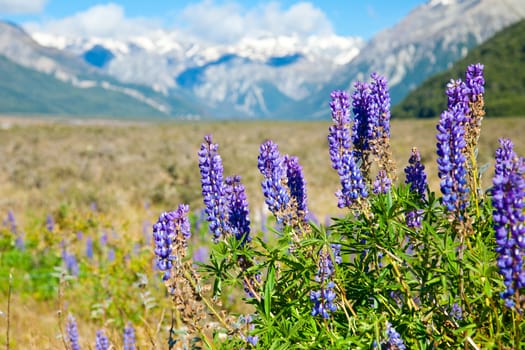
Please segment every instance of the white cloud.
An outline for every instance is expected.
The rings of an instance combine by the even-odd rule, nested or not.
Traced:
[[[236,41],[243,37],[257,36],[271,33],[285,35],[296,34],[301,36],[313,34],[320,34],[333,33],[332,25],[324,13],[309,2],[299,2],[286,9],[281,8],[280,3],[274,2],[263,4],[247,9],[234,2],[217,4],[212,0],[205,0],[199,3],[187,6],[182,12],[179,18],[184,29],[190,33],[211,41],[228,42]]]
[[[153,19],[142,18],[138,17],[134,18],[126,18],[123,6],[112,3],[107,4],[96,5],[84,11],[75,13],[71,16],[60,19],[53,19],[38,23],[26,23],[25,27],[31,31],[40,31],[67,36],[80,36],[113,37],[127,37],[133,35],[143,34],[148,31],[160,28],[160,22]]]
[[[233,1],[218,4],[212,0],[204,0],[200,2],[188,5],[180,12],[171,26],[172,30],[180,31],[186,35],[213,42],[222,43],[232,43],[246,37],[255,37],[267,34],[278,35],[292,35],[307,36],[313,34],[333,34],[333,28],[325,13],[308,2],[299,2],[287,8],[282,8],[280,4],[276,2],[266,3],[247,8]],[[139,17],[127,17],[122,6],[114,3],[107,3],[93,6],[85,10],[61,19],[47,19],[40,22],[25,23],[24,26],[30,31],[37,31],[66,36],[123,38],[142,34],[165,27],[162,20]]]
[[[0,0],[0,14],[20,14],[24,13],[26,14],[33,13],[37,13],[41,12],[44,8],[48,0]]]

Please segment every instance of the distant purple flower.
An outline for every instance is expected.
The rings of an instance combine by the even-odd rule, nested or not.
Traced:
[[[387,323],[386,333],[387,337],[386,342],[384,343],[382,348],[388,350],[404,350],[407,348],[406,347],[403,341],[400,336],[400,335],[388,321]]]
[[[79,343],[79,338],[76,320],[75,319],[72,315],[68,315],[68,320],[66,326],[66,332],[68,343],[72,350],[79,350],[81,349]]]
[[[215,242],[226,233],[226,218],[225,220],[226,211],[225,190],[223,180],[223,169],[222,160],[218,152],[218,145],[213,143],[211,135],[206,135],[204,140],[198,153],[201,178],[202,193],[210,231],[213,233]]]
[[[444,111],[441,115],[439,123],[437,127],[438,133],[437,135],[438,175],[441,180],[440,186],[443,197],[443,204],[447,211],[460,213],[468,204],[468,195],[469,189],[467,179],[466,159],[464,154],[464,150],[466,146],[464,124],[466,118],[462,110],[455,108],[451,111]]]
[[[108,350],[110,346],[108,338],[107,338],[102,330],[97,330],[96,335],[96,350]]]
[[[3,225],[9,228],[10,232],[16,235],[18,232],[16,220],[14,214],[10,209],[7,214],[7,217],[5,221],[4,219]]]
[[[153,236],[155,244],[155,254],[157,257],[157,265],[158,269],[165,272],[163,279],[166,280],[170,278],[170,271],[178,258],[177,256],[178,250],[186,247],[186,242],[191,236],[189,221],[187,215],[189,208],[187,205],[180,205],[176,211],[162,213],[157,222],[153,227]]]
[[[227,219],[228,217],[228,232],[236,237],[237,240],[242,242],[242,244],[251,241],[250,232],[250,228],[249,209],[244,186],[241,182],[240,176],[227,177],[225,182],[226,188],[226,196],[228,212]]]
[[[524,259],[525,253],[525,217],[524,213],[525,201],[525,160],[514,153],[512,142],[508,139],[500,139],[500,146],[496,152],[495,174],[493,180],[492,198],[493,210],[493,217],[496,240],[497,263],[500,273],[503,277],[506,289],[501,295],[508,307],[514,307],[519,299],[519,290],[525,287]],[[513,300],[517,293],[518,300]],[[517,305],[518,309],[521,310],[521,306]]]
[[[135,341],[136,343],[135,335],[135,331],[131,323],[127,323],[129,324],[124,328],[124,331],[123,350],[135,350],[136,346]]]
[[[46,229],[50,232],[52,232],[54,228],[55,223],[54,222],[53,218],[51,214],[48,214],[46,218]]]
[[[389,179],[385,170],[381,169],[379,171],[373,184],[373,190],[374,194],[380,194],[378,193],[386,194],[390,190],[392,183],[391,179],[390,178]]]
[[[107,258],[108,262],[113,262],[115,259],[115,250],[113,248],[109,248],[107,254]]]
[[[206,262],[209,258],[209,251],[207,247],[205,246],[200,246],[193,252],[193,256],[192,259],[194,262],[198,262],[202,263]]]
[[[426,196],[426,190],[428,186],[427,180],[427,176],[425,170],[425,166],[421,163],[421,159],[420,154],[417,148],[413,148],[409,160],[409,165],[405,169],[406,179],[405,183],[410,185],[410,190],[418,195],[422,199],[424,200]]]
[[[254,329],[254,325],[250,322],[252,322],[252,318],[250,315],[246,316],[241,315],[239,318],[240,323],[243,328],[246,328],[246,332],[250,332]],[[245,341],[253,346],[256,346],[258,342],[258,337],[256,334],[255,336],[249,335],[245,336],[243,331],[242,333],[241,331],[241,336]]]
[[[100,239],[100,245],[102,246],[106,246],[108,243],[108,235],[106,231],[103,231],[101,236]]]
[[[94,250],[92,238],[89,235],[86,239],[86,257],[91,260],[92,259],[93,259],[94,254]]]

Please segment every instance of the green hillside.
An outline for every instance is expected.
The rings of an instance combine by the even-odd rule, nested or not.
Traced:
[[[27,114],[45,114],[83,116],[141,117],[160,116],[165,115],[150,106],[122,93],[107,90],[100,87],[86,88],[78,88],[47,75],[18,65],[0,55],[0,98],[0,113]]]
[[[479,62],[485,65],[485,78],[486,82],[485,101],[487,117],[498,116],[520,116],[525,115],[525,19],[498,33],[483,44],[469,51],[466,57],[457,62],[448,70],[431,77],[415,90],[408,95],[402,102],[394,107],[392,113],[393,117],[401,118],[414,117],[422,118],[437,117],[447,106],[447,101],[445,93],[446,83],[452,77],[464,79],[466,67],[470,64]]]

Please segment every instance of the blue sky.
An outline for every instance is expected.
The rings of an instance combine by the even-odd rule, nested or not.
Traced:
[[[256,29],[264,28],[270,31],[274,28],[282,32],[297,30],[302,33],[313,33],[330,31],[342,36],[359,36],[368,39],[381,30],[393,25],[417,6],[426,2],[425,0],[405,0],[401,1],[387,0],[314,0],[301,2],[292,0],[262,1],[234,0],[201,0],[197,1],[177,0],[167,0],[155,1],[133,0],[96,1],[90,0],[0,0],[0,18],[35,28],[51,31],[68,30],[66,23],[74,27],[72,31],[82,31],[78,26],[79,22],[87,22],[85,31],[93,30],[97,33],[109,33],[111,29],[108,22],[123,21],[119,27],[140,28],[142,24],[147,28],[185,28],[191,31],[201,31],[200,36],[212,26],[219,31],[213,38],[220,41],[222,35],[233,40],[246,25]],[[98,18],[102,23],[95,23],[94,18]],[[83,15],[91,13],[91,18]],[[255,21],[258,25],[250,25]],[[231,28],[234,34],[228,32]],[[265,15],[258,16],[258,12]],[[118,28],[122,33],[124,29]]]

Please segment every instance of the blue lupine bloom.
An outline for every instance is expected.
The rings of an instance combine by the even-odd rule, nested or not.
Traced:
[[[469,189],[467,179],[466,159],[464,154],[464,150],[466,146],[464,123],[466,119],[461,108],[453,108],[452,111],[444,111],[437,126],[438,132],[436,136],[437,140],[438,170],[438,175],[441,180],[440,185],[441,191],[443,195],[443,204],[448,212],[462,211],[468,204],[468,193]]]
[[[92,238],[89,235],[86,240],[86,257],[91,260],[92,259],[93,259],[94,254],[94,250]]]
[[[97,330],[96,335],[96,346],[95,344],[96,350],[108,350],[110,346],[108,338],[107,338],[102,330]]]
[[[284,164],[284,159],[280,155],[277,144],[270,140],[269,140],[260,145],[260,153],[258,157],[258,168],[264,177],[264,178],[261,184],[266,203],[269,209],[275,216],[279,223],[282,223],[285,218],[282,215],[290,200],[290,196],[288,190],[284,181],[286,173],[286,168]]]
[[[469,90],[470,98],[470,102],[476,102],[479,95],[484,94],[484,88],[485,82],[483,74],[484,65],[478,63],[467,66],[466,75],[465,84]]]
[[[335,303],[336,295],[335,290],[334,292],[335,285],[332,277],[335,271],[333,258],[337,264],[341,263],[340,248],[342,247],[338,244],[331,244],[331,254],[329,249],[324,249],[321,251],[318,265],[318,270],[315,276],[315,281],[321,285],[321,289],[317,290],[312,290],[310,293],[310,300],[314,305],[311,313],[313,317],[319,315],[325,319],[330,317],[330,313],[337,311],[337,304]]]
[[[501,295],[508,307],[514,307],[517,302],[513,298],[518,291],[525,287],[524,257],[525,253],[525,217],[524,213],[525,201],[525,160],[514,153],[512,142],[508,139],[500,139],[500,146],[496,152],[495,174],[493,180],[492,198],[494,227],[496,239],[497,264],[504,281],[506,289]],[[522,308],[518,304],[518,309]]]
[[[448,98],[448,110],[450,111],[455,108],[461,113],[465,116],[469,115],[470,110],[469,105],[469,90],[466,84],[460,79],[455,80],[451,79],[447,85],[446,94]]]
[[[123,350],[134,350],[136,349],[136,345],[135,332],[133,327],[130,322],[124,329],[123,346]]]
[[[410,190],[415,193],[418,194],[421,199],[425,199],[426,194],[426,190],[428,186],[427,180],[427,176],[425,170],[425,166],[421,163],[421,159],[420,154],[417,148],[413,148],[409,160],[409,165],[405,169],[406,178],[405,183],[410,185]]]
[[[242,241],[242,244],[251,241],[250,232],[250,228],[249,209],[244,186],[241,182],[240,176],[236,176],[232,177],[228,177],[225,182],[226,184],[226,195],[228,211],[228,231],[235,236],[238,241]]]
[[[404,350],[407,348],[406,347],[398,332],[394,329],[390,323],[391,322],[387,322],[387,326],[386,331],[387,338],[386,342],[382,348],[384,349],[391,350]]]
[[[458,302],[455,302],[452,306],[450,312],[451,317],[456,320],[460,322],[463,318],[463,314],[462,309]]]
[[[72,350],[79,350],[81,349],[79,343],[79,338],[76,320],[75,319],[72,315],[68,315],[68,320],[66,326],[66,331],[68,343]]]
[[[163,279],[166,280],[170,278],[170,271],[178,258],[176,254],[181,254],[180,250],[186,247],[187,241],[191,237],[190,224],[187,215],[189,210],[189,206],[181,204],[176,211],[162,213],[157,222],[153,227],[153,236],[155,244],[155,254],[157,257],[157,265],[158,269],[165,272]]]
[[[16,235],[18,232],[16,221],[14,214],[10,209],[7,214],[7,218],[3,223],[3,225],[9,228],[10,232]]]
[[[211,135],[206,135],[204,140],[198,153],[199,159],[199,165],[201,177],[202,193],[210,231],[213,233],[215,242],[226,233],[226,213],[225,190],[223,180],[223,169],[222,160],[218,152],[218,145],[213,143]]]
[[[371,75],[372,81],[369,86],[370,90],[370,94],[372,102],[368,109],[370,115],[374,115],[374,121],[376,121],[374,133],[375,139],[382,137],[390,138],[390,106],[391,102],[388,88],[386,78],[374,72]],[[383,134],[378,134],[379,129]]]
[[[55,223],[54,224],[54,220],[51,214],[48,214],[46,218],[46,229],[51,232],[53,231]]]
[[[415,229],[423,227],[422,226],[422,222],[424,215],[424,211],[421,209],[416,209],[418,210],[414,210],[408,211],[405,215],[406,225],[410,228],[415,228]]]
[[[352,96],[352,108],[354,115],[354,123],[352,127],[352,140],[355,152],[358,158],[362,158],[365,152],[370,151],[370,140],[374,139],[374,128],[378,123],[377,114],[372,112],[372,99],[370,88],[366,82],[356,82],[354,85],[355,90]]]
[[[373,184],[373,193],[376,194],[383,193],[381,194],[386,194],[389,190],[391,187],[392,183],[391,179],[387,176],[386,170],[380,169]]]
[[[113,262],[115,259],[115,250],[113,248],[109,248],[107,254],[107,258],[108,262]]]
[[[331,94],[331,100],[330,105],[334,124],[329,129],[328,139],[329,147],[329,152],[333,168],[338,172],[342,189],[336,192],[339,208],[350,207],[360,198],[368,197],[366,186],[360,170],[356,163],[354,154],[350,149],[350,143],[351,139],[350,134],[349,102],[347,93],[343,91],[333,91]]]
[[[306,182],[303,175],[303,171],[301,166],[297,157],[293,156],[286,156],[284,161],[286,166],[287,185],[289,189],[290,195],[295,201],[297,213],[302,219],[302,221],[306,222],[309,214],[307,203]]]

